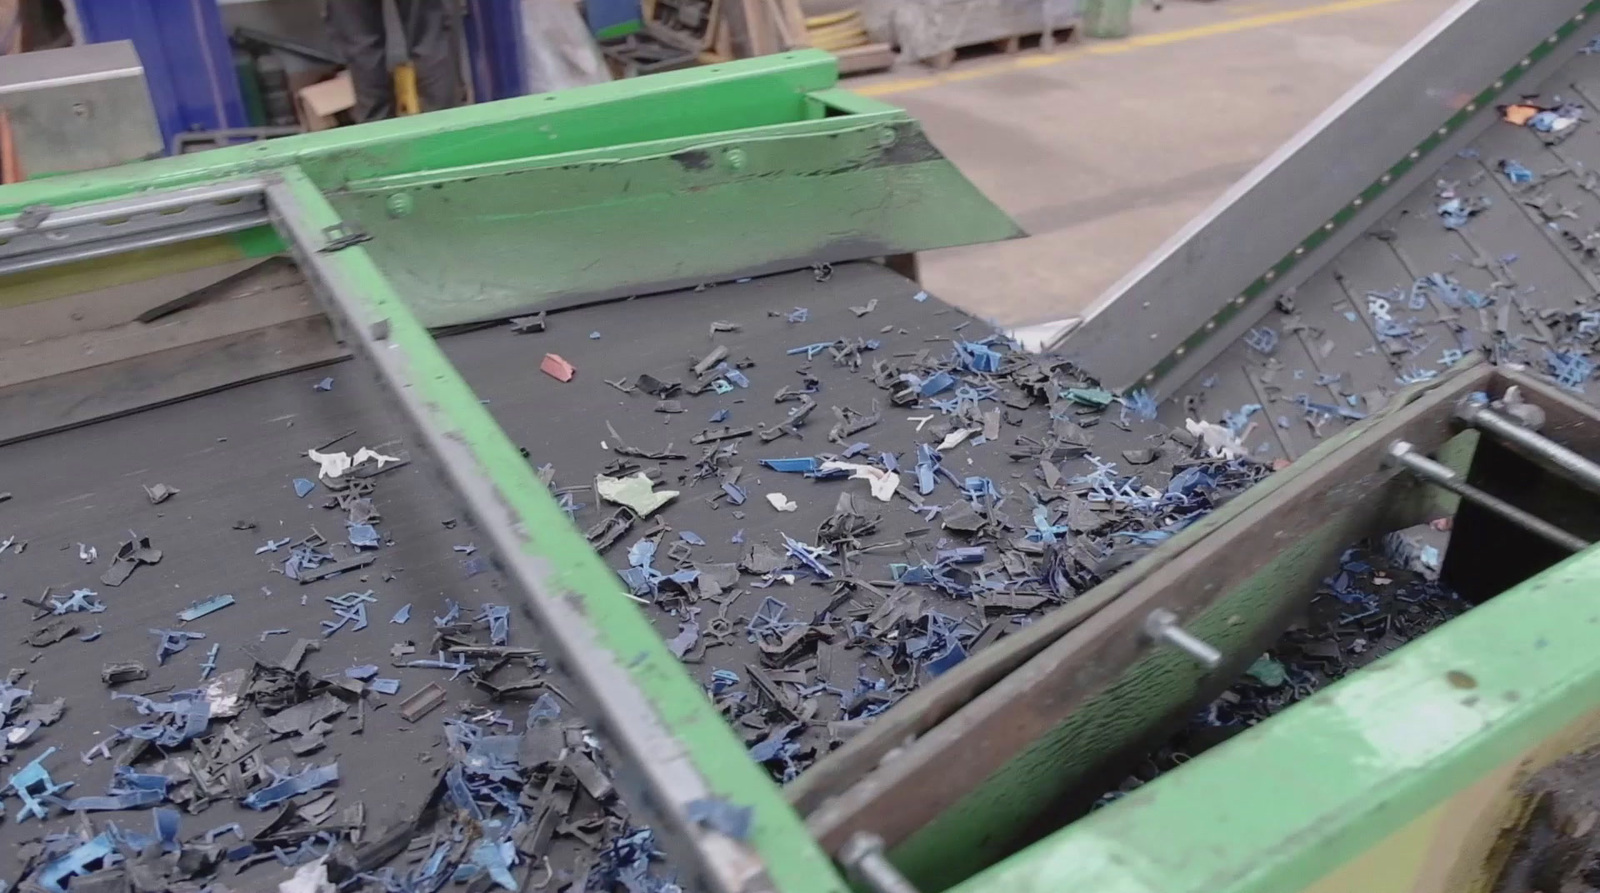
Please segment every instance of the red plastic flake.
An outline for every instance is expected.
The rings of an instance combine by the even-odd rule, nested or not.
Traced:
[[[575,369],[570,363],[554,353],[547,353],[541,363],[541,368],[545,373],[562,382],[569,382],[575,374]]]

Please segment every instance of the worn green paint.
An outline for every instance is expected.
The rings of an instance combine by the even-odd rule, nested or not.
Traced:
[[[532,309],[683,287],[831,262],[882,256],[1021,235],[1016,226],[933,148],[920,128],[901,112],[879,111],[696,137],[364,181],[328,196],[336,208],[375,236],[366,247],[424,323],[433,327],[507,316]]]
[[[1593,643],[1600,626],[1600,593],[1592,583],[1600,573],[1600,550],[1590,549],[1525,582],[1352,676],[959,886],[958,893],[1057,893],[1066,889],[1100,893],[1291,893],[1304,888],[1498,767],[1600,707],[1600,652]]]
[[[776,886],[785,893],[821,893],[846,889],[828,858],[808,836],[802,822],[761,767],[749,758],[747,751],[695,681],[674,658],[646,616],[625,595],[616,576],[570,522],[532,470],[422,324],[411,313],[363,245],[329,255],[328,260],[365,307],[357,326],[388,320],[387,348],[399,352],[412,370],[408,384],[430,408],[434,423],[472,452],[476,472],[493,483],[499,495],[522,521],[527,537],[525,550],[548,563],[550,592],[578,601],[603,649],[622,662],[634,684],[650,699],[662,722],[679,739],[716,795],[753,808],[755,819],[749,843],[760,853]],[[297,170],[284,171],[304,221],[321,229],[341,219],[312,180]]]

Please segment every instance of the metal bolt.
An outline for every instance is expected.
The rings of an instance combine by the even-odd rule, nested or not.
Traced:
[[[1220,665],[1223,659],[1222,653],[1213,646],[1179,626],[1177,615],[1167,609],[1156,609],[1147,616],[1144,625],[1144,633],[1157,642],[1171,646],[1189,655],[1207,669],[1213,669]]]
[[[727,150],[724,157],[727,165],[731,170],[737,171],[741,170],[745,167],[747,160],[746,152],[743,149],[735,147]]]
[[[885,843],[882,838],[869,832],[855,832],[839,851],[838,860],[851,882],[875,893],[919,893],[916,889],[885,856]]]
[[[1403,440],[1394,440],[1387,446],[1385,459],[1388,464],[1402,468],[1421,479],[1455,493],[1470,502],[1570,552],[1578,552],[1589,547],[1589,542],[1478,488],[1465,483],[1454,470],[1424,455],[1412,444]]]

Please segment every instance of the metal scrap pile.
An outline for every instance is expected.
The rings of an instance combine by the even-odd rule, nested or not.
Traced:
[[[1338,571],[1323,580],[1304,615],[1224,693],[1193,717],[1185,729],[1148,757],[1140,768],[1116,789],[1102,797],[1099,804],[1108,803],[1357,670],[1368,665],[1466,611],[1472,606],[1437,581],[1441,553],[1437,549],[1398,532],[1347,550],[1340,558]]]
[[[927,678],[935,677],[1039,614],[1083,593],[1271,471],[1244,455],[1227,429],[1201,422],[1170,431],[1154,423],[1156,404],[1140,392],[1119,399],[1070,362],[1025,354],[997,335],[969,341],[963,321],[949,338],[891,354],[889,326],[875,335],[799,344],[775,360],[736,359],[725,345],[686,359],[680,375],[630,370],[608,384],[632,396],[641,415],[692,416],[718,405],[687,451],[637,447],[608,425],[611,460],[595,470],[596,507],[572,502],[581,485],[554,488],[595,547],[612,557],[630,594],[659,612],[672,651],[697,668],[707,691],[777,780],[790,780]],[[850,379],[869,380],[878,395],[850,405],[834,401]],[[832,509],[814,529],[795,530],[794,512],[821,502]],[[710,541],[692,529],[702,523],[725,525],[727,515],[743,526],[724,541]],[[810,313],[796,309],[770,312],[802,330]],[[739,327],[721,320],[711,326],[713,336]],[[873,312],[872,304],[850,308],[858,318]]]

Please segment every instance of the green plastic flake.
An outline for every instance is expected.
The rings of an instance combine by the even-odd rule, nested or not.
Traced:
[[[1061,395],[1081,405],[1097,408],[1106,408],[1115,398],[1110,391],[1098,388],[1087,389],[1081,388],[1071,388]]]
[[[1269,687],[1279,687],[1287,682],[1287,672],[1282,664],[1266,655],[1262,655],[1255,660],[1245,673],[1259,684]]]

